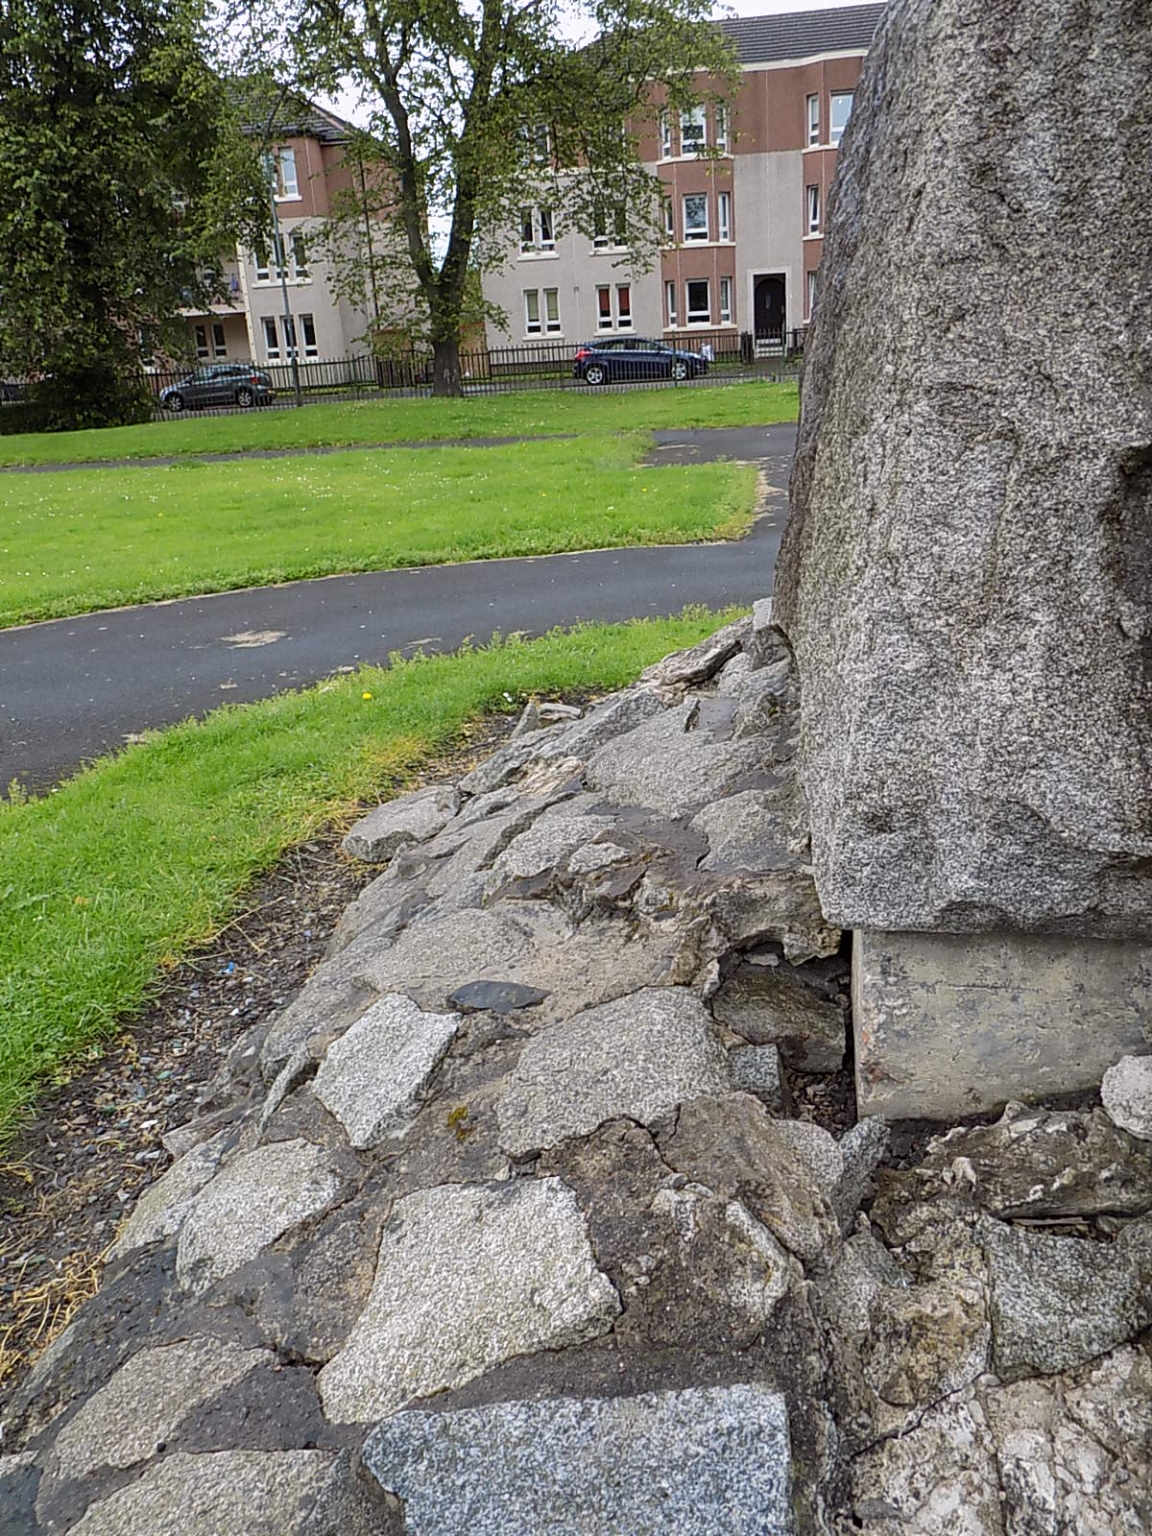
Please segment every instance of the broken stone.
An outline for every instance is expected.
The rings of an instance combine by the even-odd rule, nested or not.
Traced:
[[[581,845],[592,842],[598,834],[611,831],[617,825],[612,817],[566,814],[566,808],[562,807],[544,815],[513,839],[492,865],[486,884],[487,890],[492,893],[508,882],[540,875],[551,870]]]
[[[738,695],[742,684],[752,671],[752,662],[748,655],[742,652],[736,655],[724,666],[719,675],[716,686],[718,697],[734,697]]]
[[[770,1109],[782,1114],[785,1108],[785,1091],[781,1076],[779,1056],[775,1045],[736,1047],[728,1052],[732,1085],[735,1089],[752,1094]]]
[[[843,1231],[847,1229],[859,1207],[869,1192],[873,1174],[883,1159],[889,1140],[888,1126],[878,1115],[860,1121],[840,1138],[838,1147],[844,1166],[843,1174],[830,1199]]]
[[[176,1272],[181,1285],[198,1293],[255,1256],[290,1229],[327,1209],[338,1196],[342,1184],[323,1149],[298,1138],[264,1146],[236,1155],[195,1198],[183,1221],[177,1251]]]
[[[542,1349],[557,1349],[606,1333],[621,1306],[614,1288],[596,1266],[585,1224],[572,1192],[556,1178],[483,1186],[439,1186],[398,1200],[382,1236],[373,1290],[343,1350],[318,1374],[325,1415],[335,1422],[365,1422],[385,1417],[413,1399],[457,1387],[506,1360]]]
[[[732,794],[704,807],[693,819],[691,825],[707,835],[710,851],[700,866],[707,870],[726,871],[735,869],[764,870],[793,868],[800,862],[789,849],[789,832],[779,793],[771,790],[751,789]]]
[[[806,1162],[796,1152],[787,1136],[757,1100],[743,1093],[682,1103],[673,1130],[657,1135],[664,1161],[689,1179],[727,1197],[738,1199],[769,1229],[781,1244],[807,1265],[822,1269],[834,1259],[839,1247],[839,1231],[827,1199]]]
[[[1152,1056],[1129,1056],[1123,1057],[1104,1074],[1101,1089],[1101,1097],[1104,1109],[1115,1124],[1132,1135],[1146,1141],[1152,1140]]]
[[[126,1468],[151,1458],[163,1444],[173,1439],[180,1424],[200,1406],[235,1385],[244,1375],[273,1358],[266,1350],[238,1348],[211,1338],[194,1338],[176,1344],[140,1351],[115,1373],[105,1387],[91,1396],[57,1436],[49,1460],[50,1473],[60,1479],[80,1479],[103,1467]]]
[[[758,600],[753,606],[751,631],[744,643],[744,652],[755,669],[791,659],[791,650],[781,628],[773,621],[773,605],[771,597]]]
[[[513,982],[487,981],[475,981],[458,988],[448,998],[449,1003],[463,1014],[485,1011],[504,1014],[533,1007],[544,1001],[549,994],[545,991]]]
[[[529,701],[522,712],[510,736],[508,741],[516,741],[542,728],[543,722],[538,708],[534,701]]]
[[[667,1114],[686,1099],[724,1092],[728,1085],[727,1062],[708,1014],[694,994],[683,988],[647,988],[616,1001],[593,1008],[543,1030],[526,1044],[498,1105],[501,1146],[515,1157],[539,1151],[571,1137],[590,1133],[607,1120],[622,1116],[647,1124]]]
[[[442,830],[456,813],[460,798],[455,788],[448,786],[433,786],[408,794],[379,806],[362,818],[350,829],[343,842],[344,851],[350,856],[372,863],[387,862],[403,845],[424,843]]]
[[[588,713],[583,720],[559,733],[545,745],[543,756],[548,757],[585,760],[600,746],[631,731],[644,722],[664,712],[665,706],[653,692],[640,688],[633,688],[608,697]]]
[[[756,742],[734,742],[723,730],[713,731],[707,723],[713,715],[712,705],[726,706],[726,713],[715,714],[717,721],[730,719],[730,702],[690,699],[603,746],[589,759],[585,776],[588,787],[601,793],[611,804],[641,806],[668,817],[688,815],[744,786],[741,781],[762,768],[762,746]]]
[[[330,1453],[313,1450],[270,1452],[237,1450],[197,1455],[174,1453],[146,1471],[140,1479],[91,1505],[79,1523],[71,1527],[71,1536],[143,1536],[144,1532],[167,1536],[221,1536],[225,1532],[254,1536],[285,1536],[298,1528],[323,1485],[333,1459]]]
[[[496,752],[482,762],[461,780],[458,787],[463,794],[470,796],[486,795],[511,783],[527,765],[537,758],[545,741],[561,728],[550,727],[532,731],[516,740],[510,740]]]
[[[485,1407],[438,1414],[403,1412],[373,1431],[365,1447],[365,1461],[382,1486],[403,1500],[409,1536],[586,1536],[638,1536],[642,1532],[675,1532],[677,1536],[789,1536],[793,1529],[788,1418],[783,1396],[754,1383],[628,1397],[504,1402]]]
[[[855,1032],[857,1101],[860,1113],[950,1121],[1001,1106],[1010,1100],[1033,1099],[1096,1085],[1119,1054],[1144,1048],[1152,972],[1152,945],[1002,932],[980,934],[857,932],[853,943],[853,1019]]]
[[[657,687],[669,687],[695,685],[708,681],[729,661],[737,654],[752,631],[752,619],[746,616],[727,624],[693,647],[673,653],[645,669],[641,675],[641,683]]]
[[[555,723],[569,721],[576,721],[582,718],[584,711],[578,706],[556,701],[546,701],[537,705],[538,718],[545,723]]]
[[[175,1234],[179,1229],[195,1197],[214,1176],[231,1139],[229,1132],[220,1132],[209,1140],[196,1145],[169,1168],[161,1178],[147,1188],[137,1202],[132,1214],[107,1252],[105,1261],[112,1262],[141,1247]]]
[[[1136,1221],[1110,1244],[1046,1235],[1004,1225],[990,1218],[981,1218],[975,1232],[989,1263],[995,1369],[1004,1380],[1051,1374],[1076,1367],[1122,1344],[1152,1324],[1152,1222]]]
[[[755,962],[724,981],[710,1002],[714,1017],[752,1044],[776,1044],[785,1063],[795,1070],[814,1073],[834,1072],[842,1068],[846,1044],[847,1022],[847,1000],[832,1001],[799,978],[796,971],[773,955],[776,964],[771,968]]]
[[[372,1147],[386,1138],[402,1134],[417,1110],[427,1083],[453,1040],[462,1018],[458,1013],[440,1014],[424,1012],[406,996],[388,993],[375,1002],[347,1032],[330,1045],[312,1085],[312,1092],[344,1127],[354,1148]]]

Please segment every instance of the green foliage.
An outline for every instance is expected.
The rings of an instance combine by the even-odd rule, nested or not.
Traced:
[[[476,310],[475,273],[503,260],[525,204],[541,203],[590,236],[603,218],[619,218],[635,263],[654,252],[660,236],[659,182],[641,163],[638,143],[664,103],[674,110],[726,89],[735,67],[728,45],[708,19],[712,0],[375,0],[339,6],[327,0],[289,0],[273,13],[251,5],[249,23],[255,53],[284,71],[304,90],[333,92],[350,84],[361,96],[368,115],[367,130],[349,149],[349,187],[334,209],[341,224],[330,246],[342,289],[372,309],[372,297],[387,294],[386,318],[433,344],[436,393],[459,393],[459,332]],[[364,250],[367,226],[379,231]]]
[[[526,643],[514,640],[451,656],[400,661],[244,707],[223,708],[201,722],[186,722],[98,763],[45,798],[0,804],[0,1110],[0,1144],[12,1134],[41,1084],[64,1071],[79,1052],[106,1038],[146,1002],[162,967],[209,939],[239,907],[244,889],[285,850],[349,811],[352,802],[393,794],[458,739],[466,723],[485,711],[508,710],[530,693],[619,687],[671,649],[693,644],[731,616],[695,609],[677,619],[579,628]]]
[[[146,419],[150,407],[140,364],[141,337],[174,350],[186,333],[176,314],[181,305],[203,307],[219,292],[213,269],[221,252],[263,200],[256,158],[232,127],[226,98],[202,55],[200,0],[0,0],[0,246],[6,254],[0,281],[0,375],[34,380],[41,421],[51,427],[81,427]]]
[[[640,468],[646,434],[482,448],[407,449],[219,464],[186,459],[177,465],[5,476],[0,488],[0,625],[200,592],[212,592],[337,573],[645,544],[694,542],[743,532],[755,501],[756,473],[751,466],[728,463]]]

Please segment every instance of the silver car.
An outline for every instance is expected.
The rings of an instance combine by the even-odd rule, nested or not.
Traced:
[[[274,396],[271,377],[248,363],[226,363],[200,368],[159,392],[159,402],[164,409],[177,412],[204,406],[234,404],[244,407],[270,403]]]

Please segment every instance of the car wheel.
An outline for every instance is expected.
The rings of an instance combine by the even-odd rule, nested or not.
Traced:
[[[672,380],[680,382],[686,380],[689,376],[689,368],[687,362],[681,359],[677,359],[672,362],[670,373]]]
[[[605,383],[607,379],[607,371],[605,365],[598,363],[592,363],[585,370],[585,381],[595,386]]]
[[[185,401],[183,396],[178,393],[168,395],[165,401],[165,408],[174,412],[180,412],[184,410],[185,406]]]
[[[248,387],[242,387],[237,390],[236,399],[238,404],[243,407],[249,407],[253,405],[255,397],[252,390]]]

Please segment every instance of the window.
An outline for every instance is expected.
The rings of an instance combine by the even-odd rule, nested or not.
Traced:
[[[669,197],[663,197],[663,214],[664,230],[666,238],[669,243],[674,242],[675,237],[673,200]]]
[[[707,194],[689,194],[683,198],[684,216],[684,241],[707,241],[709,237],[707,198]]]
[[[552,252],[555,248],[555,239],[553,215],[551,209],[543,207],[523,207],[520,213],[520,243],[521,255],[536,252]]]
[[[594,216],[594,248],[601,249],[611,246],[619,248],[626,244],[626,211],[622,205],[612,209],[610,233],[608,210],[601,204],[597,204]]]
[[[811,318],[815,308],[818,289],[818,270],[810,270],[807,274],[807,318]]]
[[[631,298],[630,284],[621,284],[616,287],[617,309],[617,323],[619,329],[631,329],[632,325]]]
[[[731,193],[721,191],[718,195],[718,240],[728,242],[731,238]]]
[[[269,360],[278,359],[280,355],[279,342],[275,317],[265,316],[262,320],[266,355]]]
[[[699,105],[681,112],[680,125],[681,155],[697,155],[704,149],[706,142],[706,126],[705,109],[703,105]]]
[[[558,295],[558,289],[544,289],[546,331],[550,333],[559,333],[561,329]]]
[[[294,319],[288,315],[281,318],[281,325],[284,332],[285,350],[288,357],[296,356],[296,335]]]
[[[212,325],[213,347],[214,356],[219,358],[227,355],[226,339],[223,324],[217,322]]]
[[[281,148],[277,156],[276,167],[275,196],[284,199],[295,199],[300,198],[294,149],[290,148]]]
[[[715,108],[715,146],[718,151],[726,153],[729,146],[729,116],[727,107],[719,103]]]
[[[678,324],[677,307],[677,290],[675,281],[666,281],[665,286],[665,295],[667,319],[667,323],[670,328],[674,328]]]
[[[732,305],[731,301],[732,287],[732,278],[722,276],[719,280],[719,319],[722,324],[732,323]]]
[[[672,130],[670,118],[668,112],[662,112],[660,118],[660,128],[661,158],[668,159],[672,157]]]
[[[551,147],[550,129],[547,124],[532,124],[524,123],[519,131],[525,148],[526,156],[534,164],[545,164],[550,159]]]
[[[838,146],[851,114],[854,92],[840,92],[831,94],[830,103],[830,143]]]
[[[820,125],[819,98],[817,94],[806,96],[807,145],[817,145],[820,141]]]
[[[807,232],[811,234],[820,232],[820,189],[818,185],[808,185],[806,189],[807,223]]]
[[[301,282],[310,281],[310,275],[307,256],[307,250],[304,236],[299,233],[293,233],[290,238],[291,244],[291,258],[292,270],[291,275],[294,281]]]
[[[269,262],[269,253],[267,247],[261,245],[254,250],[253,257],[256,281],[260,283],[269,282],[271,277]]]
[[[197,358],[207,358],[210,354],[206,327],[202,325],[195,325],[194,330]]]
[[[598,286],[596,290],[597,300],[597,330],[604,330],[611,329],[613,324],[611,298],[611,290],[609,286]]]
[[[299,316],[300,329],[304,345],[304,352],[306,357],[316,357],[318,353],[317,336],[314,323],[314,316],[310,313],[304,313]]]
[[[711,316],[709,282],[706,278],[699,280],[689,280],[686,284],[687,312],[687,325],[706,325],[711,323]]]
[[[524,290],[525,312],[525,330],[528,335],[540,334],[542,329],[539,299],[539,290]]]

